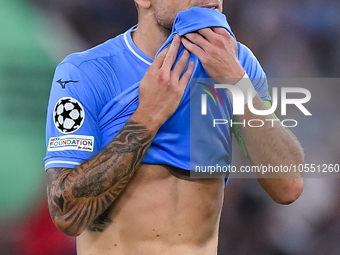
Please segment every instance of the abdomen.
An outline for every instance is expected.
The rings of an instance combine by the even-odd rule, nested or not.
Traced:
[[[224,179],[194,179],[189,177],[186,171],[167,166],[143,164],[137,171],[129,183],[108,211],[103,221],[106,225],[102,232],[95,232],[87,230],[77,238],[78,255],[89,254],[113,254],[117,255],[130,254],[192,254],[201,255],[216,254],[219,218],[223,199]]]

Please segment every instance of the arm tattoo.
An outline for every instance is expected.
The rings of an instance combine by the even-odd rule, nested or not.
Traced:
[[[93,158],[74,169],[64,168],[48,169],[48,184],[47,191],[50,210],[53,219],[60,229],[67,233],[76,233],[80,234],[87,226],[89,230],[96,231],[103,231],[105,224],[111,222],[106,211],[129,181],[137,168],[140,164],[152,141],[153,137],[148,131],[146,127],[141,125],[137,122],[129,120],[110,144]]]

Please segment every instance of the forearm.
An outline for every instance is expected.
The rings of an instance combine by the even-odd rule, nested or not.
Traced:
[[[241,132],[243,141],[247,151],[248,157],[253,165],[260,166],[288,166],[302,164],[304,161],[304,153],[299,142],[290,130],[282,126],[280,122],[272,115],[259,116],[251,113],[247,104],[245,107],[245,114],[236,117],[238,122],[245,122],[245,126],[240,125]],[[257,173],[257,177],[261,185],[275,201],[283,204],[293,202],[290,200],[294,200],[301,194],[303,187],[302,173],[286,172],[282,171],[273,173],[268,171],[267,173]],[[259,95],[256,95],[253,101],[254,108],[260,110],[267,110]],[[250,127],[247,122],[253,119],[262,120],[265,124],[261,127]]]
[[[241,124],[239,125],[241,130],[242,137],[250,160],[253,165],[282,165],[288,166],[291,164],[298,164],[303,162],[303,151],[299,143],[295,137],[287,128],[283,127],[279,121],[272,115],[268,115],[262,116],[253,114],[249,109],[247,103],[245,106],[245,115],[235,115],[238,123],[239,122],[245,123],[245,125]],[[254,108],[260,110],[268,110],[257,93],[253,100]],[[264,124],[262,127],[252,127],[248,125],[248,121],[253,119],[262,120]],[[298,176],[287,173],[286,177],[298,177]],[[259,123],[254,122],[253,125],[259,125]]]
[[[48,170],[48,197],[50,212],[54,222],[60,230],[69,235],[79,235],[99,216],[109,207],[129,181],[141,162],[148,149],[157,130],[157,128],[151,125],[147,126],[139,122],[133,115],[112,142],[92,159],[73,169]]]

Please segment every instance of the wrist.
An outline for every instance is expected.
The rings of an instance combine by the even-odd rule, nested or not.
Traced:
[[[234,72],[233,75],[228,76],[233,78],[228,78],[226,79],[230,79],[231,83],[228,84],[234,85],[238,84],[238,83],[243,80],[242,79],[246,77],[247,78],[249,78],[247,74],[243,68],[241,68],[241,69]]]
[[[257,93],[247,73],[245,71],[244,75],[234,86],[238,87],[243,92],[244,98],[244,104],[248,104],[249,100],[251,100],[255,97]]]
[[[244,69],[242,68],[240,69],[238,69],[231,73],[225,74],[227,75],[221,76],[224,78],[213,79],[215,82],[215,80],[219,82],[220,83],[228,84],[233,85],[237,84],[238,82],[242,80],[242,79],[246,73]]]
[[[155,135],[160,127],[163,123],[160,122],[159,119],[150,114],[144,112],[138,108],[137,109],[134,114],[130,117],[130,120],[137,122],[144,126],[149,130],[150,134]]]

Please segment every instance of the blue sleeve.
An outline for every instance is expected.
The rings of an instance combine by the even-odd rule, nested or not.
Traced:
[[[255,89],[259,94],[263,100],[269,101],[271,102],[272,100],[269,94],[268,87],[267,79],[266,75],[257,59],[256,58],[249,48],[242,44],[238,42],[238,58],[241,64],[251,80],[253,85]]]
[[[85,161],[91,158],[99,151],[100,147],[101,135],[98,120],[99,99],[94,90],[95,88],[92,83],[93,79],[88,78],[79,68],[70,63],[61,63],[57,68],[54,76],[50,95],[47,115],[46,130],[46,143],[47,153],[45,159],[45,170],[52,167],[62,167],[73,168]]]

